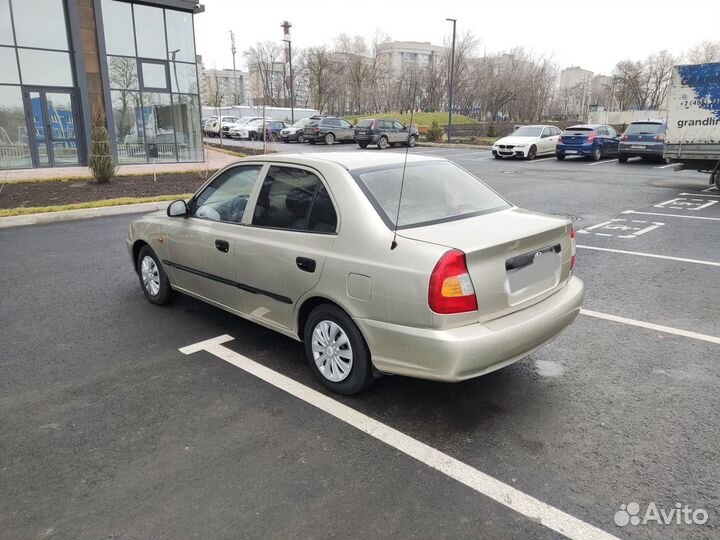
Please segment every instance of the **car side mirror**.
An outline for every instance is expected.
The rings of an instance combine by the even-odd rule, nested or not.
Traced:
[[[187,217],[188,213],[187,203],[183,200],[176,200],[171,203],[167,208],[167,213],[168,217]]]

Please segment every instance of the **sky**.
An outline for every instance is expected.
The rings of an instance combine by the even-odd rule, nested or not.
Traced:
[[[678,56],[702,40],[718,40],[717,23],[720,19],[720,0],[604,0],[592,3],[587,0],[434,0],[365,0],[359,1],[339,0],[200,0],[206,11],[195,18],[197,51],[207,68],[232,68],[230,29],[235,33],[238,70],[246,66],[241,52],[258,42],[282,39],[281,23],[287,19],[292,25],[292,48],[331,44],[334,37],[342,33],[364,36],[368,42],[378,29],[397,41],[427,41],[440,45],[452,35],[452,25],[446,18],[457,18],[457,34],[472,31],[479,43],[477,54],[503,52],[521,45],[535,54],[549,57],[562,68],[574,65],[599,73],[610,74],[615,64],[624,59],[639,60],[664,49]]]

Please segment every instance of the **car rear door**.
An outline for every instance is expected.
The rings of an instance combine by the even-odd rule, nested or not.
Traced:
[[[243,164],[226,169],[219,174],[191,201],[189,218],[175,218],[170,221],[167,238],[168,246],[168,259],[162,262],[172,271],[174,285],[219,305],[242,312],[242,298],[239,290],[235,285],[235,263],[236,243],[244,228],[242,222],[247,204],[255,190],[263,168],[262,164]]]
[[[326,186],[317,172],[309,168],[287,164],[274,164],[268,170],[257,195],[251,218],[236,245],[236,278],[243,288],[242,303],[247,314],[270,325],[289,332],[295,332],[294,312],[297,301],[317,284],[327,257],[330,253],[336,236],[337,214]]]

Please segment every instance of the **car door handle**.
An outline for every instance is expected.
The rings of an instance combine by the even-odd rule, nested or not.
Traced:
[[[226,253],[229,251],[229,242],[224,240],[217,239],[216,241],[215,239],[215,246],[217,250]]]
[[[299,269],[310,273],[314,273],[316,266],[316,261],[312,259],[303,257],[296,257],[296,264]]]

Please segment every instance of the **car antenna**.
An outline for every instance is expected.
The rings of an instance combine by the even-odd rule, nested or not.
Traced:
[[[404,183],[408,154],[410,146],[409,143],[409,139],[412,135],[413,118],[417,86],[417,82],[416,80],[413,90],[412,104],[411,109],[409,127],[408,141],[406,141],[406,149],[401,178],[399,198],[393,234],[393,239],[391,245],[391,250],[394,250],[397,246],[397,233]]]

